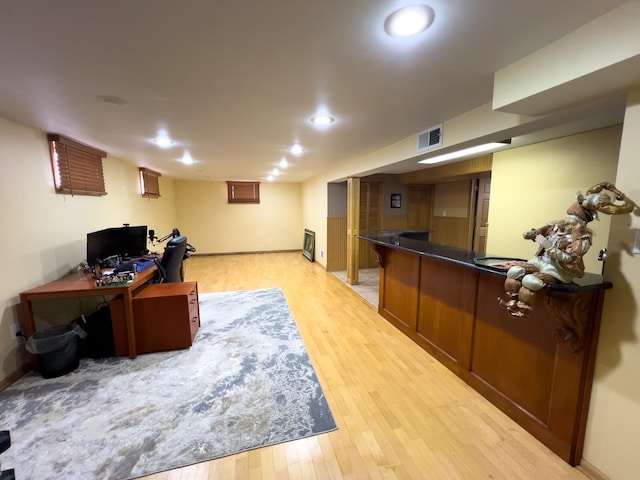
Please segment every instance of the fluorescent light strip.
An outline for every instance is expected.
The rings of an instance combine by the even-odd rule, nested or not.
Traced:
[[[509,144],[507,143],[499,143],[495,142],[480,145],[457,151],[437,156],[419,161],[418,163],[425,164],[432,164],[463,157],[494,150]]]

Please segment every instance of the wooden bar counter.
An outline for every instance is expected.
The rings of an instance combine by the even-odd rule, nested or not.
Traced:
[[[581,461],[604,293],[612,284],[603,282],[601,276],[589,274],[572,284],[549,286],[538,292],[533,313],[527,318],[513,318],[498,305],[497,298],[505,296],[504,285],[507,271],[477,264],[474,260],[486,254],[404,237],[390,231],[359,235],[375,250],[380,270],[379,313],[573,467]]]

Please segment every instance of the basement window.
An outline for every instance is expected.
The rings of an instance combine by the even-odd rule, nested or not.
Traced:
[[[160,173],[146,168],[140,167],[139,169],[141,192],[142,197],[149,198],[160,198],[159,181]]]
[[[228,193],[228,203],[253,203],[257,204],[260,203],[260,182],[227,181]]]
[[[103,171],[102,159],[108,155],[102,151],[58,134],[48,134],[47,138],[50,146],[50,152],[56,193],[76,195],[102,196],[106,195]]]

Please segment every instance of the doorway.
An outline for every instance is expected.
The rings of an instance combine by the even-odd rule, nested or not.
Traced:
[[[490,197],[491,181],[490,177],[477,179],[475,203],[475,215],[474,219],[475,225],[472,244],[472,250],[486,253],[486,249],[489,225],[488,220],[489,205]]]

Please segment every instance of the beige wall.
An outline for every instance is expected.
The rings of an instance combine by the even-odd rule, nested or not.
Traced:
[[[533,256],[537,250],[535,244],[521,236],[524,231],[541,226],[552,220],[565,217],[566,210],[575,200],[576,191],[584,191],[600,181],[615,181],[621,128],[616,126],[501,152],[494,153],[491,186],[487,254],[527,259]],[[597,260],[599,250],[608,246],[608,233],[612,217],[600,214],[601,221],[592,221],[589,226],[594,232],[593,245],[584,258],[587,271],[600,274],[602,266]]]
[[[302,220],[304,227],[315,232],[315,238],[316,242],[315,249],[315,259],[317,263],[326,268],[327,233],[328,203],[328,183],[333,180],[328,177],[321,175],[302,184]]]
[[[19,293],[74,270],[86,256],[86,233],[127,223],[143,224],[160,231],[169,230],[176,222],[173,180],[160,178],[161,198],[154,201],[140,197],[137,167],[108,156],[103,162],[107,195],[103,197],[69,196],[55,194],[46,134],[0,118],[0,177],[3,181],[0,191],[0,223],[4,231],[0,259],[3,271],[3,280],[0,284],[0,382],[15,373],[24,362],[22,347],[10,337],[10,326],[19,321]],[[36,322],[49,320],[49,316],[60,315],[61,309],[44,307],[36,309]],[[76,316],[93,310],[80,312],[81,308],[94,308],[87,302],[80,303],[74,299],[72,310],[66,309],[66,316],[71,311]]]
[[[629,227],[640,228],[639,215],[623,215],[613,217],[608,242],[609,253],[605,278],[613,283],[613,288],[606,293],[599,345],[597,354],[594,384],[591,401],[584,455],[586,460],[613,479],[630,480],[639,478],[640,466],[640,434],[640,343],[640,255],[630,253],[636,232]],[[629,97],[626,113],[615,182],[617,187],[637,203],[640,202],[640,88]]]
[[[176,181],[175,186],[178,217],[178,227],[200,254],[252,252],[302,249],[304,234],[301,209],[302,199],[301,185],[294,183],[260,183],[260,204],[227,204],[227,182],[201,181]]]
[[[471,183],[468,179],[460,181],[436,183],[434,189],[433,212],[433,217],[447,217],[468,218],[469,214],[471,187]]]

